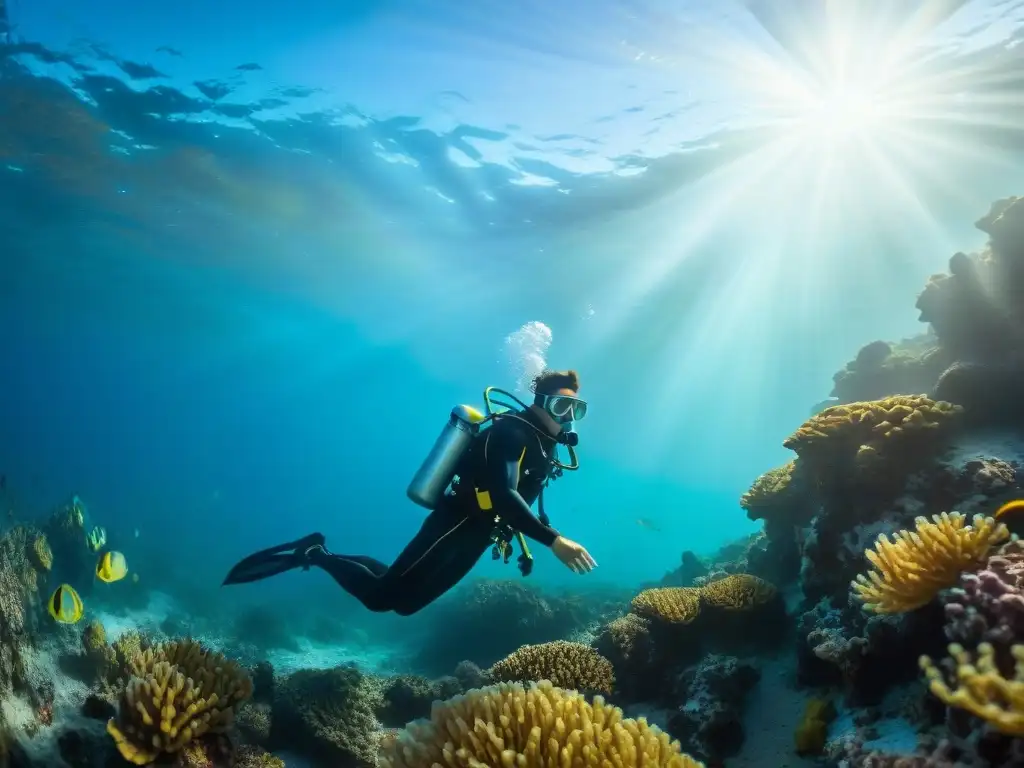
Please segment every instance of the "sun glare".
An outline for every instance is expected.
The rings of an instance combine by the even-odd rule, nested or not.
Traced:
[[[883,110],[880,97],[865,89],[843,87],[825,95],[812,102],[804,115],[799,119],[811,135],[815,138],[827,141],[841,141],[853,138],[868,136],[874,132],[884,130]]]

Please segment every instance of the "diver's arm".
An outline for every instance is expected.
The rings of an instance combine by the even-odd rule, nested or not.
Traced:
[[[527,436],[521,429],[511,428],[494,431],[490,436],[487,454],[486,471],[494,510],[514,529],[545,546],[550,547],[559,535],[557,531],[541,522],[533,513],[529,505],[518,491],[520,465],[527,443]]]

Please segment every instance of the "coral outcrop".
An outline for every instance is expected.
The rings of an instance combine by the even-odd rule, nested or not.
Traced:
[[[676,697],[684,702],[668,719],[668,731],[674,737],[679,739],[684,749],[702,759],[714,763],[736,754],[744,742],[743,720],[747,696],[759,679],[760,673],[755,663],[734,657],[713,654],[707,656],[698,664],[687,669],[680,675],[676,684]]]
[[[419,646],[422,650],[414,661],[418,669],[431,674],[449,674],[460,661],[469,660],[485,668],[523,645],[542,643],[567,637],[582,630],[599,617],[597,601],[579,595],[550,593],[524,581],[481,579],[459,586],[423,614],[421,621],[410,630],[420,632]]]
[[[383,743],[380,761],[381,768],[430,768],[437,765],[474,766],[578,765],[641,766],[673,768],[701,768],[701,764],[681,752],[679,744],[645,721],[625,718],[621,710],[607,704],[600,696],[589,702],[575,691],[563,691],[545,680],[526,687],[517,683],[506,683],[472,691],[434,707],[430,720],[410,724],[403,732]]]
[[[132,676],[123,692],[117,717],[110,720],[107,727],[121,754],[129,762],[139,765],[151,764],[162,754],[173,754],[184,750],[201,737],[226,731],[232,725],[235,708],[248,699],[252,691],[252,681],[237,664],[191,640],[163,644],[139,653],[132,661]]]
[[[579,643],[563,641],[554,641],[547,643],[522,647],[491,667],[490,674],[495,681],[506,682],[534,682],[547,679],[558,688],[610,694],[614,686],[614,671],[611,663],[593,648]]]
[[[311,760],[349,766],[373,766],[382,726],[375,712],[383,703],[381,682],[353,666],[341,666],[326,670],[299,670],[275,683],[270,742],[271,746],[298,750]]]

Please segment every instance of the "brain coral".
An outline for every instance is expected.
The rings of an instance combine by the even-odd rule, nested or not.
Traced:
[[[770,602],[777,594],[776,588],[768,582],[748,574],[732,574],[706,584],[700,588],[700,597],[706,605],[732,610],[743,610],[753,608]]]
[[[494,680],[528,682],[547,679],[560,688],[596,691],[611,693],[614,682],[613,665],[595,650],[584,644],[565,641],[556,641],[535,645],[523,646],[493,666],[490,671]]]
[[[851,453],[860,465],[871,464],[895,444],[911,437],[924,438],[941,434],[942,428],[950,426],[963,409],[944,401],[934,401],[924,395],[886,397],[880,400],[853,403],[830,407],[812,417],[784,442],[784,446],[795,451],[801,459],[826,461],[837,455]]]
[[[741,507],[747,511],[747,516],[752,520],[762,519],[777,511],[783,511],[795,501],[793,483],[796,466],[795,461],[790,461],[759,476],[740,500]]]
[[[685,587],[664,587],[643,590],[632,601],[632,608],[637,614],[672,624],[688,624],[694,621],[701,612],[700,589]]]
[[[591,704],[578,693],[557,688],[545,680],[527,687],[512,682],[474,690],[445,702],[435,704],[429,721],[412,722],[405,730],[382,744],[380,768],[432,768],[439,765],[454,768],[526,768],[532,766],[616,766],[629,767],[704,768],[701,764],[681,752],[679,744],[642,719],[625,719],[621,710],[605,703],[599,695]]]

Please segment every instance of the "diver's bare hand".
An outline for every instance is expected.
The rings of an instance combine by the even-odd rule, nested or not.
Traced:
[[[562,536],[558,536],[552,544],[551,548],[556,557],[565,565],[576,573],[581,574],[589,572],[598,565],[585,547]]]

